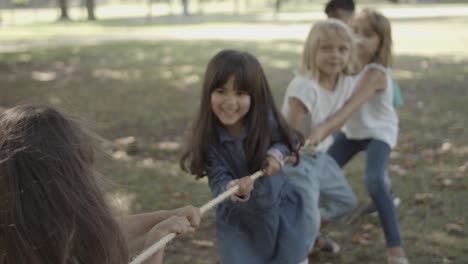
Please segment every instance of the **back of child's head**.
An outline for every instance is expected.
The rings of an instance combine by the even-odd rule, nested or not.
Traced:
[[[250,108],[244,119],[244,123],[248,128],[245,149],[249,169],[252,173],[260,168],[267,150],[271,143],[271,125],[269,119],[272,115],[279,123],[279,128],[284,134],[292,150],[292,142],[289,130],[285,122],[277,110],[276,105],[264,72],[258,60],[250,53],[234,50],[223,50],[216,54],[209,62],[204,77],[200,109],[193,125],[193,129],[187,152],[182,156],[181,165],[184,170],[189,171],[199,177],[203,177],[205,173],[207,164],[207,157],[210,146],[218,145],[219,132],[218,128],[222,126],[211,109],[211,94],[215,89],[223,87],[231,76],[234,76],[234,88],[247,92],[251,98]]]
[[[320,74],[318,66],[315,59],[319,50],[320,42],[328,38],[334,36],[343,41],[349,43],[350,51],[351,55],[349,61],[343,71],[343,73],[348,74],[353,73],[353,62],[352,57],[354,53],[354,39],[352,31],[346,24],[339,20],[335,19],[327,19],[315,23],[312,27],[305,42],[303,52],[301,70],[301,74],[306,74],[317,80],[320,78]]]
[[[0,249],[6,254],[4,264],[49,263],[107,263],[127,263],[127,251],[124,240],[117,226],[104,199],[100,184],[93,169],[94,157],[94,141],[78,121],[48,106],[34,105],[23,105],[8,109],[0,114],[0,196],[1,213],[0,218]]]
[[[337,11],[340,10],[344,11],[348,13],[351,15],[354,13],[355,9],[355,4],[353,0],[331,0],[326,4],[325,8],[325,12],[328,16],[332,18],[336,18]]]
[[[375,31],[379,38],[379,44],[376,53],[375,58],[371,62],[382,64],[383,66],[390,67],[392,64],[392,41],[391,24],[387,17],[375,10],[369,9],[364,9],[360,12],[359,17],[363,17],[369,25],[371,29]]]

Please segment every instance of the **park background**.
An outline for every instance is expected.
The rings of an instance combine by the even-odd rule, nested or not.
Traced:
[[[324,0],[244,0],[146,1],[0,0],[0,106],[7,107],[29,102],[47,103],[83,117],[104,139],[97,168],[112,181],[108,195],[121,213],[134,213],[160,209],[169,209],[188,204],[201,205],[212,198],[205,180],[197,180],[178,169],[178,159],[185,133],[198,106],[202,78],[207,61],[219,50],[228,48],[245,50],[257,56],[265,70],[277,103],[281,106],[285,88],[299,66],[303,43],[312,24],[323,18]],[[412,263],[421,264],[444,263],[468,264],[468,244],[466,223],[468,214],[468,91],[468,1],[382,1],[357,0],[357,8],[370,7],[379,10],[391,19],[394,42],[394,76],[401,87],[405,105],[398,110],[401,123],[398,147],[393,152],[389,167],[394,190],[403,201],[398,210],[405,247]],[[314,259],[314,263],[346,264],[357,263],[384,263],[384,242],[377,218],[371,216],[355,217],[328,227],[329,235],[342,245],[342,254],[334,256],[323,254]],[[195,234],[179,238],[168,246],[165,264],[192,263],[219,264],[216,252],[214,212],[204,216],[202,226]],[[363,158],[359,157],[346,167],[345,172],[363,207],[369,201],[363,187]],[[132,252],[138,253],[140,245],[134,245]]]

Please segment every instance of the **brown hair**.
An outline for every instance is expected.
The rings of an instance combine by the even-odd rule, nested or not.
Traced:
[[[101,264],[122,264],[128,262],[128,254],[125,241],[103,197],[103,193],[94,170],[94,143],[90,135],[78,121],[48,106],[32,105],[23,105],[6,110],[0,114],[0,235],[0,250],[5,254],[3,263],[13,264],[72,263]]]
[[[342,21],[335,19],[325,19],[327,20],[320,21],[314,24],[311,29],[305,42],[303,52],[301,69],[301,73],[310,75],[314,79],[318,80],[320,79],[318,67],[315,63],[315,59],[319,48],[320,41],[330,35],[333,34],[350,43],[350,59],[344,70],[345,75],[354,73],[354,43],[353,34],[350,28]]]
[[[278,128],[285,139],[285,143],[294,154],[298,155],[293,143],[293,135],[286,122],[278,112],[266,78],[263,70],[257,59],[249,53],[235,50],[223,50],[215,55],[209,62],[205,73],[200,107],[191,132],[187,148],[180,161],[181,168],[195,175],[199,178],[205,176],[208,153],[211,146],[219,146],[219,134],[218,127],[222,126],[211,109],[211,94],[215,89],[223,86],[228,80],[230,76],[234,76],[236,89],[246,91],[251,97],[251,106],[244,120],[248,128],[247,135],[244,146],[248,168],[251,173],[261,168],[267,151],[272,143],[272,129],[269,118],[273,113],[273,117],[278,123]]]
[[[380,12],[370,9],[365,8],[361,12],[370,24],[371,27],[376,33],[379,37],[379,44],[374,58],[371,62],[378,63],[386,67],[391,67],[392,63],[392,40],[391,25],[389,20],[383,15]]]

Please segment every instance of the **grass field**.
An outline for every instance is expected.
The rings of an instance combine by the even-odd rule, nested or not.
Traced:
[[[211,197],[207,184],[181,172],[177,165],[178,149],[172,150],[165,147],[164,143],[180,143],[197,106],[204,67],[213,54],[224,48],[234,48],[248,51],[256,55],[264,67],[275,97],[280,105],[286,87],[299,63],[303,41],[313,19],[301,18],[289,19],[287,15],[274,20],[265,15],[226,16],[212,15],[204,17],[175,18],[171,17],[155,18],[149,25],[142,19],[114,19],[95,22],[25,24],[13,27],[5,27],[0,30],[0,105],[8,107],[24,102],[43,102],[58,106],[86,118],[97,131],[109,140],[131,136],[136,137],[137,149],[128,157],[116,154],[115,148],[106,147],[107,153],[99,156],[99,170],[116,182],[111,192],[122,211],[139,212],[157,209],[168,209],[187,204],[201,205]],[[399,143],[392,156],[390,170],[394,189],[404,202],[398,210],[405,247],[412,263],[420,264],[447,263],[463,264],[468,262],[468,243],[466,232],[468,190],[468,107],[468,52],[465,47],[468,42],[468,19],[456,15],[436,18],[398,17],[392,18],[395,43],[395,59],[394,74],[402,89],[405,106],[398,110],[401,121]],[[376,218],[365,216],[346,223],[339,223],[329,228],[330,235],[343,245],[343,253],[337,256],[322,255],[312,263],[354,264],[359,263],[384,264],[384,246],[382,234]],[[213,212],[204,217],[202,226],[194,235],[178,239],[169,246],[166,260],[168,264],[193,263],[217,263]],[[359,158],[346,167],[346,173],[363,206],[369,201],[363,187],[363,159]],[[454,224],[462,229],[462,234],[447,230],[447,224]],[[423,193],[431,194],[429,199],[414,198]]]

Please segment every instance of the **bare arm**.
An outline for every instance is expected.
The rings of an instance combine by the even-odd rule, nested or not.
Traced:
[[[386,85],[385,86],[386,79],[384,73],[376,69],[369,69],[359,81],[356,89],[351,96],[345,103],[340,110],[331,116],[314,130],[309,137],[309,142],[314,145],[335,132],[341,128],[344,124],[359,107],[369,100],[375,92],[385,89]]]
[[[118,222],[122,232],[128,241],[138,238],[140,236],[145,234],[151,229],[158,224],[173,216],[184,216],[189,220],[193,227],[197,227],[200,222],[200,214],[199,209],[191,206],[184,207],[169,211],[163,210],[133,215],[119,217],[115,219]]]
[[[298,99],[293,97],[292,97],[288,100],[289,108],[287,119],[287,121],[290,127],[297,130],[300,128],[300,124],[301,124],[307,112],[307,110],[303,103]]]
[[[153,212],[117,217],[116,220],[118,222],[121,229],[127,240],[132,240],[144,234],[149,231],[152,227],[161,222],[171,217],[169,211],[162,210]]]
[[[174,216],[174,215],[159,223],[150,230],[146,236],[144,248],[147,248],[151,246],[157,241],[161,239],[166,235],[172,233],[181,234],[185,234],[194,232],[195,230],[187,218],[182,216]],[[159,250],[146,260],[142,263],[147,264],[162,264],[163,262],[165,247]]]

